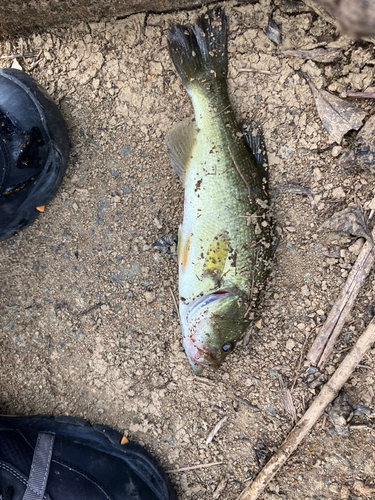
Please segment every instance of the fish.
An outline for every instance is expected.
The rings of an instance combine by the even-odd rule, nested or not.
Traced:
[[[183,85],[191,100],[195,115],[176,124],[165,134],[166,149],[175,174],[179,176],[185,191],[183,220],[178,233],[179,309],[183,338],[183,345],[194,374],[201,375],[204,368],[218,368],[233,349],[249,324],[249,312],[258,304],[268,275],[271,250],[271,222],[269,212],[268,169],[263,137],[258,127],[250,123],[240,128],[230,103],[227,86],[228,59],[227,54],[227,18],[223,8],[217,7],[200,16],[191,27],[176,25],[169,29],[167,39],[170,56]]]

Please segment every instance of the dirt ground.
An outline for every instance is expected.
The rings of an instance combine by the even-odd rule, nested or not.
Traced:
[[[180,499],[210,499],[221,479],[228,479],[221,499],[234,500],[282,442],[293,426],[292,417],[284,410],[280,396],[280,375],[291,390],[298,418],[320,390],[307,387],[307,361],[298,366],[339,293],[364,241],[322,234],[318,229],[329,216],[354,201],[368,217],[368,204],[375,196],[374,176],[368,172],[341,168],[338,161],[356,134],[350,132],[339,147],[331,141],[318,116],[311,90],[298,71],[301,67],[318,86],[345,96],[345,90],[374,91],[375,45],[361,41],[354,42],[308,10],[263,0],[252,5],[230,2],[224,4],[229,20],[229,93],[238,119],[248,116],[263,126],[269,157],[271,188],[294,182],[314,192],[316,206],[306,197],[290,193],[273,196],[274,220],[279,241],[265,297],[248,345],[241,344],[217,371],[205,371],[203,377],[194,377],[181,345],[181,330],[171,295],[177,296],[177,265],[172,250],[164,255],[150,246],[161,237],[176,234],[182,217],[183,191],[170,166],[164,147],[165,134],[173,124],[192,114],[192,106],[171,64],[165,38],[169,24],[194,20],[198,11],[153,15],[138,14],[125,19],[54,30],[0,44],[0,56],[33,52],[37,56],[16,61],[48,90],[59,105],[67,123],[71,142],[70,162],[61,189],[46,210],[31,227],[0,245],[0,388],[0,413],[72,415],[112,426],[152,452],[169,473]],[[347,438],[336,433],[327,417],[322,418],[263,495],[262,499],[365,499],[364,488],[375,488],[374,377],[375,349],[371,350],[344,388],[352,405],[365,405],[372,413],[353,417]],[[374,304],[374,274],[369,276],[326,368],[329,376],[371,319]],[[322,47],[342,48],[342,54],[335,63],[320,63],[284,56],[280,50]],[[278,46],[264,34],[271,16],[281,29],[282,43]],[[204,445],[209,432],[224,415],[229,418],[209,445]],[[215,461],[221,465],[181,472],[177,469]],[[372,115],[374,100],[356,101],[355,105]],[[10,66],[15,59],[1,59],[2,67]]]

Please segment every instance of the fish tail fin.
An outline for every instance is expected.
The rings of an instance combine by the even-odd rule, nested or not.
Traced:
[[[188,91],[193,82],[205,81],[215,79],[226,79],[228,67],[227,56],[227,19],[225,15],[224,10],[219,7],[209,11],[205,14],[199,17],[196,23],[189,29],[183,26],[179,25],[173,27],[169,30],[167,39],[170,53],[173,62],[184,86]]]

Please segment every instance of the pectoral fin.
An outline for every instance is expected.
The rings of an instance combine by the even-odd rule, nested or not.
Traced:
[[[219,280],[223,272],[230,248],[229,241],[230,243],[229,237],[227,233],[223,233],[223,234],[216,236],[210,246],[207,252],[203,268],[203,276],[205,277],[209,276],[215,280]]]
[[[168,156],[171,162],[173,169],[173,173],[177,174],[183,182],[184,181],[186,168],[190,160],[196,141],[197,131],[195,119],[191,117],[178,123],[171,128],[167,134],[165,140]]]

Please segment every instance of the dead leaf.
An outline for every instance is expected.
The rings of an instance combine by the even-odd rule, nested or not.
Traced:
[[[349,207],[335,214],[322,225],[319,231],[332,231],[337,232],[343,235],[350,235],[364,238],[372,244],[372,238],[362,214],[358,206],[351,204]]]
[[[340,160],[340,166],[347,167],[353,166],[369,170],[371,173],[375,174],[375,115],[370,118],[358,134],[356,139],[352,144],[349,150],[344,152]]]
[[[290,390],[287,387],[281,375],[279,374],[280,393],[280,397],[282,405],[285,411],[291,415],[292,417],[293,422],[296,422],[297,418],[296,410],[293,401]]]
[[[349,437],[349,430],[348,425],[350,421],[353,417],[353,409],[349,402],[347,394],[342,391],[339,394],[327,408],[326,413],[329,419],[333,425],[332,432],[334,436]]]
[[[322,48],[318,48],[309,50],[285,50],[280,52],[287,56],[296,57],[307,60],[314,60],[312,61],[327,63],[335,61],[341,55],[342,51],[339,49],[327,49],[320,47]]]
[[[265,31],[265,32],[269,39],[270,39],[275,43],[278,45],[281,43],[281,37],[280,30],[276,23],[273,19],[271,19]]]
[[[332,94],[324,90],[317,90],[309,78],[302,72],[301,72],[307,80],[314,97],[318,113],[325,128],[331,137],[339,144],[344,136],[348,131],[353,129],[358,130],[361,126],[366,115],[366,113],[347,102]]]
[[[227,483],[227,480],[224,478],[218,485],[213,494],[213,499],[215,500],[219,498],[223,492],[226,487]]]
[[[261,441],[258,441],[254,449],[256,461],[259,468],[263,465],[267,458],[270,452],[266,444]]]

